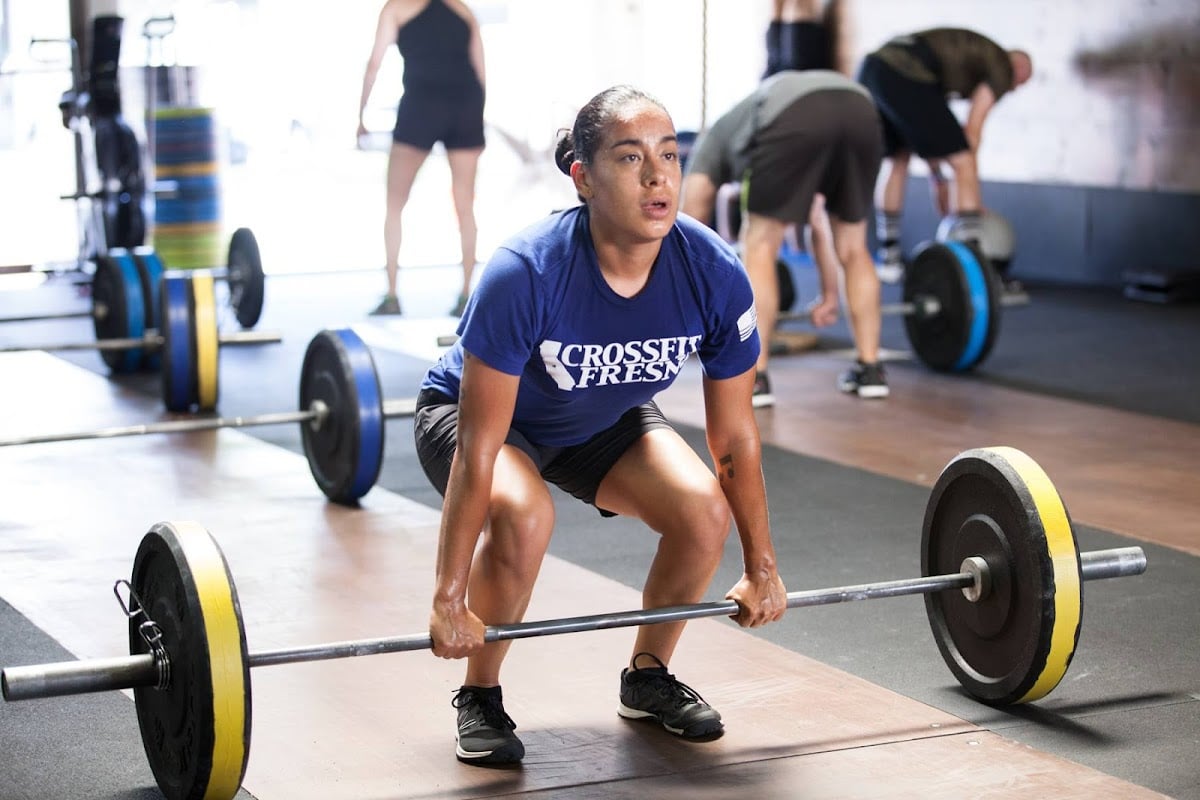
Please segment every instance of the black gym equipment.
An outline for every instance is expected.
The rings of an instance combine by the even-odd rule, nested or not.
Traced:
[[[940,221],[935,233],[935,241],[940,242],[961,242],[974,241],[982,254],[992,265],[997,273],[1005,276],[1013,258],[1016,244],[1014,228],[1005,216],[989,209],[981,212],[977,218],[968,223],[956,214],[947,215]]]
[[[941,243],[928,242],[918,247],[905,271],[902,303],[881,304],[882,315],[903,315],[907,336],[915,354],[925,365],[937,371],[960,372],[974,368],[988,356],[998,335],[1002,308],[1029,304],[1029,296],[1022,292],[1005,291],[995,271],[974,243],[949,241]],[[811,313],[805,312],[782,312],[778,318],[781,322],[793,320],[811,321]]]
[[[278,333],[245,331],[225,334],[218,331],[212,277],[206,274],[174,275],[155,281],[156,258],[141,259],[125,254],[114,259],[100,258],[93,287],[93,313],[98,340],[87,342],[58,342],[35,345],[0,346],[0,352],[97,350],[110,368],[118,372],[162,368],[164,405],[170,412],[211,411],[216,407],[219,393],[218,351],[221,346],[278,343],[282,339]]]
[[[264,303],[265,279],[258,242],[251,229],[243,227],[236,230],[230,239],[225,267],[198,270],[170,270],[153,248],[141,247],[130,249],[116,248],[94,256],[97,272],[114,268],[107,262],[131,259],[134,269],[144,274],[141,280],[149,282],[145,290],[148,295],[157,295],[157,286],[163,276],[208,274],[215,279],[224,279],[228,285],[228,302],[236,319],[243,329],[253,328],[260,320]],[[92,317],[98,321],[109,310],[104,303],[111,295],[98,299],[93,286],[93,310],[41,314],[0,318],[0,323],[9,323]],[[119,371],[128,371],[139,366],[123,368],[110,363],[109,367]],[[103,338],[99,332],[101,326],[97,323],[97,338]],[[143,277],[148,270],[149,277]]]
[[[371,350],[352,329],[322,330],[308,343],[299,380],[299,410],[234,417],[204,417],[170,420],[76,432],[32,435],[0,440],[0,447],[143,435],[299,423],[303,448],[315,481],[330,501],[352,506],[375,485],[382,465],[386,419],[413,416],[416,398],[384,399]],[[213,407],[216,393],[214,328],[192,322],[190,331],[182,328],[164,336],[163,353],[164,394],[169,395],[182,386],[188,406]],[[172,310],[189,302],[186,296],[175,297],[173,290],[183,284],[173,279],[164,282],[163,306],[169,319],[197,320],[205,315]],[[239,336],[259,336],[242,332]],[[168,408],[174,402],[168,395]]]
[[[953,674],[972,697],[992,705],[1032,702],[1045,696],[1061,681],[1074,655],[1081,626],[1083,581],[1139,575],[1146,570],[1146,554],[1137,546],[1081,553],[1062,500],[1041,468],[1022,451],[999,447],[965,451],[946,465],[927,503],[922,538],[922,577],[787,593],[787,607],[796,608],[923,593],[933,636]],[[238,791],[248,763],[251,732],[251,668],[429,649],[434,645],[428,632],[249,652],[238,594],[228,564],[215,539],[197,522],[162,522],[153,526],[137,548],[130,581],[119,580],[113,588],[128,619],[130,656],[5,668],[0,674],[0,689],[8,702],[132,688],[145,752],[160,788],[169,799],[201,797],[228,800]],[[735,615],[739,608],[733,600],[489,626],[484,638],[488,642]]]

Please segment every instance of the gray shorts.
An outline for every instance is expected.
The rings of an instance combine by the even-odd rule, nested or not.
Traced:
[[[792,223],[806,224],[815,193],[824,194],[828,211],[847,223],[858,222],[866,217],[871,207],[875,183],[883,155],[883,134],[876,109],[869,99],[857,91],[845,89],[826,89],[801,96],[770,123],[756,133],[751,152],[745,207],[751,212]]]
[[[626,411],[613,425],[580,444],[566,447],[541,446],[531,442],[517,430],[511,428],[505,442],[519,448],[529,456],[544,479],[584,502],[594,505],[599,485],[612,467],[632,444],[648,431],[658,428],[672,428],[656,404],[651,401]],[[434,390],[426,389],[418,393],[414,422],[414,435],[418,458],[427,477],[440,494],[445,495],[456,442],[458,415],[458,401]],[[614,512],[597,508],[603,517],[615,516]]]

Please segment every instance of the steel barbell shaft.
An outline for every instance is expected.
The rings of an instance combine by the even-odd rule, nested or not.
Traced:
[[[524,622],[486,628],[485,638],[488,642],[680,621],[715,616],[732,616],[738,612],[738,604],[730,599],[697,604],[566,618],[554,620]],[[838,604],[853,601],[929,593],[973,586],[975,577],[966,572],[787,593],[787,608]],[[425,649],[433,647],[428,633],[282,649],[249,654],[250,667],[266,666]],[[1080,553],[1082,580],[1091,580],[1140,574],[1146,567],[1144,552],[1140,548],[1132,547],[1111,550]]]
[[[141,337],[103,339],[91,342],[59,343],[51,343],[39,345],[15,345],[0,347],[0,352],[55,351],[94,351],[141,349],[153,349],[163,347],[164,337],[157,333],[151,333]],[[237,332],[218,334],[218,345],[249,345],[278,343],[282,341],[282,336],[279,332],[265,331],[238,331]]]
[[[310,409],[285,412],[276,412],[253,415],[170,420],[123,426],[115,426],[87,431],[42,434],[0,439],[0,447],[82,440],[103,439],[155,434],[182,433],[225,428],[238,428],[309,422],[314,420],[323,421],[329,412],[328,408],[318,401]],[[383,417],[410,417],[415,413],[415,398],[384,400]]]
[[[383,402],[383,415],[385,418],[398,417],[410,417],[415,414],[416,398],[404,398],[402,399],[385,399]]]
[[[941,304],[935,297],[921,297],[912,302],[902,302],[882,304],[880,308],[881,316],[902,316],[918,314],[928,317],[937,316],[941,311]],[[1000,295],[999,300],[1000,306],[1015,306],[1028,304],[1030,299],[1028,294],[1024,292],[1005,292]],[[811,321],[811,312],[807,311],[782,313],[778,316],[778,321]]]
[[[114,438],[154,434],[182,433],[227,428],[265,426],[309,421],[323,417],[328,412],[317,408],[306,410],[269,413],[257,415],[170,420],[125,426],[116,426],[86,431],[35,435],[5,439],[0,439],[0,447],[68,441]]]
[[[157,685],[158,669],[151,653],[108,659],[13,667],[0,671],[0,688],[6,700],[11,701]],[[487,627],[484,640],[489,642],[671,622],[735,614],[739,606],[731,600],[522,623]],[[787,593],[787,608],[814,606],[965,588],[974,585],[975,578],[967,572]],[[249,653],[249,668],[429,649],[433,644],[428,632],[395,637],[356,640]],[[1081,578],[1085,581],[1142,574],[1147,566],[1144,551],[1139,546],[1080,553]]]
[[[94,318],[98,316],[96,311],[73,311],[69,312],[58,312],[28,316],[20,316],[0,318],[0,324],[7,323],[17,323],[47,320],[57,320],[81,318]]]

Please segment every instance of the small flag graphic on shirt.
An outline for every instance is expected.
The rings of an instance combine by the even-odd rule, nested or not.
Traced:
[[[752,334],[755,330],[757,325],[757,317],[756,310],[753,304],[738,318],[739,337],[740,341],[746,341]]]

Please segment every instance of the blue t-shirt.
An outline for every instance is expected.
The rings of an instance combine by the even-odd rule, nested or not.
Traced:
[[[614,424],[625,411],[646,402],[670,385],[691,353],[697,353],[706,374],[715,380],[737,376],[753,366],[760,350],[752,292],[748,277],[733,250],[707,227],[681,214],[664,241],[646,284],[637,295],[627,298],[615,293],[602,276],[590,234],[588,208],[581,206],[548,216],[501,245],[487,265],[458,327],[459,339],[428,372],[422,384],[457,399],[462,375],[464,348],[496,370],[521,377],[512,425],[532,442],[546,447],[576,445]]]

